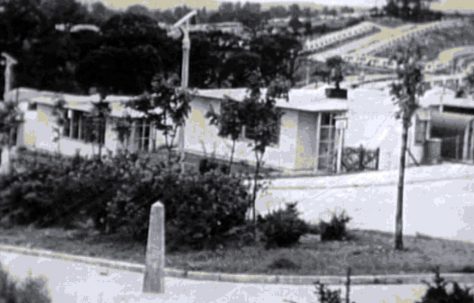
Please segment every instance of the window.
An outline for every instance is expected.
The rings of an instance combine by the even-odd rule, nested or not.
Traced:
[[[63,130],[63,135],[70,138],[87,142],[94,143],[104,144],[105,140],[106,121],[104,119],[100,119],[90,116],[85,112],[74,110],[67,110],[65,114],[65,118]]]
[[[143,119],[140,119],[135,121],[134,133],[134,144],[137,150],[140,151],[149,151],[151,148],[151,144],[153,143],[152,136],[152,128],[153,130],[151,123]]]

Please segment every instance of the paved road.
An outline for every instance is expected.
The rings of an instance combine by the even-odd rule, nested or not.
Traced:
[[[298,202],[298,207],[306,220],[317,222],[321,219],[327,218],[331,210],[345,210],[353,219],[351,226],[357,228],[393,231],[394,225],[396,194],[396,171],[365,173],[343,176],[316,178],[294,178],[274,180],[268,191],[261,196],[257,204],[257,209],[261,212],[265,212],[283,205],[287,202]],[[474,165],[446,164],[445,165],[411,168],[407,172],[407,183],[405,191],[404,221],[406,234],[420,233],[433,236],[470,241],[474,242]]]
[[[45,276],[48,282],[48,286],[54,303],[74,302],[81,303],[104,303],[173,302],[186,303],[190,302],[215,303],[220,302],[231,303],[258,302],[281,303],[290,301],[300,303],[316,302],[316,297],[313,293],[315,288],[310,286],[247,284],[216,282],[196,281],[183,279],[167,278],[165,282],[165,295],[141,294],[142,274],[116,270],[110,270],[95,266],[53,259],[0,252],[0,261],[12,275],[21,279],[25,278],[30,272],[32,276]],[[357,303],[386,303],[413,302],[421,297],[424,291],[424,287],[415,285],[388,285],[386,286],[354,286],[352,292],[352,300]]]

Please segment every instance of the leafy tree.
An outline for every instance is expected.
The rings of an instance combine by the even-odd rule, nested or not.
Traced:
[[[288,11],[286,7],[282,5],[278,5],[276,6],[271,6],[268,10],[270,18],[283,18],[288,16]]]
[[[192,42],[190,66],[190,82],[192,87],[241,87],[246,85],[249,74],[255,67],[260,65],[260,56],[246,49],[248,44],[245,40],[232,34],[219,32],[214,32],[210,33],[196,33],[191,36]]]
[[[237,20],[239,21],[245,26],[251,30],[253,35],[255,36],[262,23],[263,16],[261,10],[261,6],[259,3],[255,3],[245,2],[241,9],[236,12],[237,16]]]
[[[76,74],[78,82],[85,88],[98,87],[112,93],[138,94],[150,89],[151,80],[156,73],[165,73],[173,71],[177,65],[179,52],[174,50],[172,41],[166,35],[164,30],[160,28],[155,20],[148,16],[128,13],[114,15],[102,26],[103,38],[101,47],[91,51],[79,62]]]
[[[294,84],[294,74],[300,62],[298,56],[302,46],[300,42],[294,37],[286,35],[278,34],[276,35],[262,35],[250,41],[250,50],[260,56],[260,70],[264,81],[268,86],[276,77],[281,76],[287,78]]]
[[[298,18],[301,14],[301,9],[298,4],[297,5],[296,3],[289,6],[289,10],[290,16]]]
[[[176,20],[180,20],[182,18],[187,14],[192,11],[192,9],[185,5],[181,5],[183,6],[179,6],[175,7],[173,12]]]
[[[63,132],[63,128],[66,122],[65,115],[65,100],[61,98],[57,100],[56,100],[54,104],[52,113],[55,118],[55,122],[53,126],[53,130],[54,136],[53,141],[57,142],[58,153],[62,152],[61,151],[60,143],[61,135]]]
[[[222,79],[232,87],[242,87],[247,85],[249,76],[255,71],[255,67],[261,65],[261,57],[253,52],[249,51],[242,50],[242,51],[231,54],[223,64]]]
[[[97,25],[102,26],[108,19],[114,15],[114,11],[109,8],[106,6],[101,2],[94,2],[91,6],[91,10],[89,13],[88,17],[90,21],[91,22]]]
[[[29,86],[47,90],[77,92],[79,89],[76,84],[74,72],[77,53],[73,44],[68,36],[59,32],[51,32],[51,34],[40,39],[30,46],[29,52],[23,52],[18,58],[19,64],[15,67],[16,81],[19,85]]]
[[[391,86],[391,92],[394,102],[398,109],[397,118],[401,119],[402,125],[401,148],[400,154],[399,175],[397,191],[396,226],[395,231],[395,249],[399,250],[403,249],[403,208],[404,178],[406,159],[406,154],[408,135],[408,131],[411,125],[411,121],[414,114],[418,107],[418,99],[423,93],[423,76],[422,72],[423,68],[420,63],[422,57],[420,47],[410,43],[409,47],[405,48],[394,55],[394,59],[397,63],[397,80]]]
[[[99,49],[93,51],[79,63],[76,73],[76,77],[79,83],[85,88],[95,87],[107,93],[139,94],[146,90],[151,89],[149,84],[154,74],[161,71],[162,64],[161,59],[156,49],[149,45],[140,45],[130,49],[123,47],[104,46]]]
[[[99,102],[94,102],[92,110],[88,115],[90,119],[91,125],[91,141],[97,143],[98,147],[98,156],[99,162],[102,158],[102,150],[105,143],[105,138],[106,126],[107,120],[111,111],[110,104],[105,101],[106,95],[103,93],[101,93]]]
[[[335,83],[335,86],[338,91],[340,88],[340,82],[342,82],[344,78],[343,71],[343,60],[340,56],[336,56],[327,59],[326,64],[328,68],[330,71],[329,75],[329,79]]]
[[[175,147],[175,140],[179,129],[184,126],[187,117],[190,111],[190,94],[188,90],[180,88],[177,77],[166,79],[160,75],[154,77],[151,86],[151,94],[146,93],[136,100],[132,102],[127,103],[127,106],[141,113],[146,121],[162,132],[165,140],[165,147],[167,151],[168,158],[167,159],[168,167],[171,168],[173,161],[173,150]]]
[[[390,16],[397,17],[407,20],[414,21],[423,21],[435,19],[439,19],[443,14],[436,12],[436,13],[430,10],[430,3],[435,0],[388,0],[384,8],[385,13]]]
[[[41,1],[39,8],[43,13],[46,19],[49,27],[54,28],[58,24],[65,24],[70,25],[86,23],[87,9],[79,2],[75,0],[48,0],[44,1]]]
[[[221,108],[220,113],[216,113],[212,107],[208,113],[207,113],[206,117],[210,119],[210,123],[217,126],[219,130],[218,133],[219,136],[229,138],[232,140],[232,144],[230,156],[229,161],[229,172],[231,172],[233,161],[235,149],[236,142],[242,134],[245,119],[242,115],[242,107],[239,102],[233,101],[229,98],[225,98],[225,99],[221,104]]]
[[[261,170],[263,166],[263,159],[267,148],[275,142],[275,138],[278,134],[280,119],[283,113],[280,109],[276,107],[276,102],[278,98],[288,98],[289,83],[281,78],[278,78],[268,86],[265,93],[263,93],[262,86],[261,77],[258,73],[254,73],[249,80],[248,94],[242,103],[242,117],[245,117],[244,124],[248,137],[252,143],[252,147],[255,157],[255,167],[253,179],[253,189],[251,199],[252,214],[254,225],[254,231],[256,236],[256,209],[255,205],[258,191],[262,187],[259,181],[261,178]]]
[[[0,143],[5,151],[7,160],[7,162],[1,164],[4,165],[3,170],[5,173],[9,173],[11,170],[11,147],[16,144],[16,136],[19,125],[23,122],[23,118],[22,113],[18,107],[17,103],[14,101],[5,101],[0,103]]]
[[[126,147],[128,145],[133,123],[133,122],[132,118],[128,115],[125,116],[115,120],[114,130],[117,134],[118,140],[120,143],[122,148]]]
[[[0,13],[0,21],[3,34],[1,38],[6,51],[13,54],[17,57],[21,50],[28,47],[32,40],[39,37],[44,29],[45,17],[43,13],[39,8],[39,0],[2,0],[3,12]]]
[[[301,29],[304,26],[302,22],[301,22],[297,16],[292,16],[289,22],[289,26],[290,26],[293,32],[294,33],[298,33],[300,28]]]
[[[143,5],[137,4],[129,6],[126,10],[126,13],[128,13],[136,15],[143,15],[148,17],[153,18],[152,12],[145,6]]]

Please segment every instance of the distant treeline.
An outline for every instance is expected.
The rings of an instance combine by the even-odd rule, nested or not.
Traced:
[[[172,23],[187,13],[191,9],[184,7],[161,11],[150,10],[143,6],[135,5],[124,11],[113,10],[100,3],[85,6],[73,0],[5,0],[0,13],[0,51],[7,52],[16,57],[19,63],[15,68],[15,86],[27,86],[40,89],[78,93],[87,93],[93,87],[105,93],[135,94],[141,93],[149,88],[151,78],[158,73],[167,75],[179,72],[181,63],[181,38],[172,39],[158,23]],[[280,74],[292,80],[296,64],[296,58],[301,45],[295,35],[258,33],[254,31],[252,36],[246,39],[227,33],[196,33],[192,35],[192,47],[190,69],[190,85],[196,87],[232,87],[245,85],[247,76],[251,70],[259,69],[265,82]],[[198,22],[239,21],[252,29],[258,29],[262,22],[260,6],[256,4],[235,4],[223,3],[217,11],[209,12],[203,9],[199,11]],[[291,11],[295,14],[300,14],[299,7],[294,6],[287,9],[282,6],[266,11],[271,16],[282,16]],[[100,30],[75,30],[72,26],[79,24],[95,24]]]

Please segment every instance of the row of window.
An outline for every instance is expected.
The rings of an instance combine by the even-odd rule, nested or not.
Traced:
[[[97,143],[104,144],[105,140],[105,134],[106,126],[104,120],[92,117],[85,112],[74,110],[70,110],[65,113],[64,119],[63,136],[65,137],[90,143]],[[135,148],[140,151],[149,151],[153,146],[155,134],[155,130],[150,123],[142,119],[136,119],[134,123],[130,136],[134,140],[131,142]],[[244,127],[240,138],[242,140],[253,140],[255,137],[255,129],[246,127]],[[279,145],[280,127],[280,121],[275,126],[275,131],[271,137],[270,141],[272,145]]]
[[[105,120],[96,118],[89,115],[85,112],[74,110],[70,110],[65,113],[63,129],[63,136],[69,138],[83,141],[89,143],[95,143],[104,144],[105,142],[106,126]],[[145,121],[142,119],[138,119],[134,122],[134,126],[131,133],[131,137],[133,138],[133,146],[135,146],[137,150],[144,151],[148,151],[152,145],[153,129],[150,123]]]

